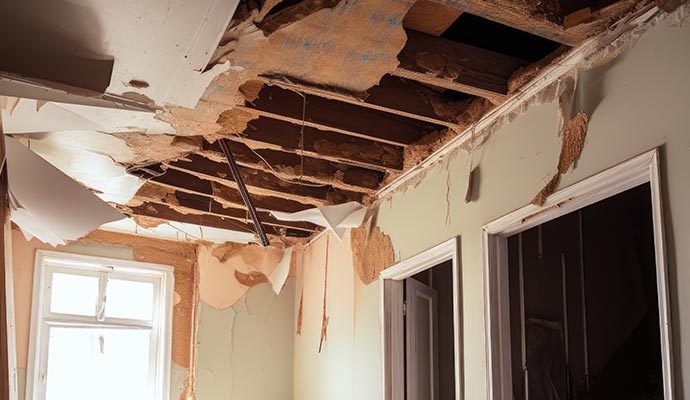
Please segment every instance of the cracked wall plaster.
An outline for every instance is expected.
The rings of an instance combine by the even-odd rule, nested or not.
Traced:
[[[233,306],[222,310],[216,309],[202,302],[200,306],[199,322],[197,374],[197,400],[236,399],[252,399],[283,400],[292,398],[293,370],[294,299],[295,287],[294,279],[289,279],[283,291],[277,297],[268,284],[259,285],[247,290]]]

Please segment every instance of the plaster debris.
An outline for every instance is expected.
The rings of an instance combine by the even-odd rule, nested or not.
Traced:
[[[350,230],[353,264],[361,282],[368,285],[378,279],[380,272],[394,264],[394,253],[390,237],[382,232],[378,226],[369,231],[367,222],[360,227]]]
[[[559,182],[561,175],[565,174],[568,170],[579,158],[584,147],[588,126],[588,116],[583,112],[579,112],[576,116],[569,121],[565,128],[563,135],[561,153],[560,151],[559,161],[556,172],[549,181],[532,200],[532,204],[542,206],[545,202],[549,195],[553,193]]]

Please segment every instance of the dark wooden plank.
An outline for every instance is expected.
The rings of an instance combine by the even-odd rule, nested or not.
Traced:
[[[306,93],[299,93],[276,86],[264,85],[258,93],[257,97],[251,101],[247,101],[246,106],[254,110],[259,110],[272,115],[277,118],[286,117],[296,121],[304,121],[322,128],[336,130],[341,133],[391,144],[407,145],[417,141],[426,133],[443,127],[420,120],[360,106]]]
[[[262,147],[298,154],[303,153],[311,157],[324,159],[344,164],[387,172],[389,170],[401,171],[403,166],[403,148],[331,132],[325,132],[309,127],[302,127],[288,122],[262,117],[249,122],[246,129],[240,135],[255,148]],[[242,141],[232,130],[219,132],[226,133],[231,140]],[[223,126],[222,117],[218,123]],[[299,146],[302,141],[304,146]]]
[[[269,149],[252,149],[242,142],[230,142],[231,150],[238,164],[246,167],[280,174],[282,178],[290,180],[300,180],[316,184],[329,184],[338,189],[357,191],[365,193],[371,193],[378,188],[384,177],[383,172],[340,164],[317,158],[307,156],[303,157],[297,154]],[[199,166],[196,171],[209,174],[213,171],[224,171],[228,169],[217,142],[212,144],[204,142],[205,151],[188,157],[194,164]]]
[[[315,199],[327,204],[337,204],[352,201],[362,202],[363,193],[341,190],[329,185],[314,185],[306,183],[299,183],[283,180],[268,172],[245,167],[239,167],[240,173],[244,182],[253,194],[262,194],[278,195],[294,199],[301,202],[311,202]],[[225,183],[235,183],[229,169],[221,164],[210,164],[202,158],[191,155],[187,158],[166,163],[170,168],[167,173],[172,172],[173,168],[202,178],[219,180]]]
[[[508,92],[508,80],[513,73],[521,67],[527,65],[526,61],[450,40],[436,37],[419,32],[407,31],[408,39],[405,46],[399,55],[400,65],[393,75],[415,80],[421,82],[486,98],[495,103],[503,101]]]
[[[214,215],[206,213],[184,213],[168,205],[152,202],[145,202],[139,205],[128,207],[131,211],[132,215],[138,215],[152,218],[156,218],[165,221],[173,221],[236,231],[254,233],[253,226],[242,222],[234,218]],[[281,229],[275,226],[270,225],[269,234],[278,235],[284,233],[288,236],[301,237],[308,237],[312,233],[308,231],[290,229]]]
[[[137,196],[149,198],[156,198],[170,194],[158,186],[170,189],[178,189],[189,192],[213,197],[225,205],[243,208],[244,204],[237,188],[210,181],[177,169],[169,169],[159,176],[153,176],[145,174],[134,174],[150,180],[151,184],[147,183],[137,192]],[[321,204],[324,202],[304,203],[287,198],[265,195],[253,194],[252,199],[256,207],[263,210],[290,212],[301,211]],[[153,188],[154,184],[160,184]]]

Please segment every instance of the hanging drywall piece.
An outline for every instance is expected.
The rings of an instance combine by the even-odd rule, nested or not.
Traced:
[[[313,223],[317,225],[325,227],[335,233],[341,241],[348,228],[355,228],[360,226],[364,219],[367,210],[364,206],[357,202],[349,202],[343,204],[331,206],[323,206],[294,213],[288,213],[272,211],[271,213],[279,220],[288,221],[304,221]]]
[[[94,230],[102,224],[126,218],[122,214],[54,167],[42,158],[21,144],[14,138],[4,135],[7,158],[6,163],[12,221],[18,225],[28,240],[34,237],[46,243],[56,246],[81,237]]]
[[[322,311],[322,322],[320,336],[320,340],[319,345],[318,352],[321,353],[324,342],[326,338],[328,324],[329,322],[329,318],[327,314],[327,291],[328,275],[329,253],[329,240],[330,236],[328,234],[326,237],[326,251],[325,256],[324,279],[323,306]]]
[[[293,256],[293,247],[285,249],[282,257],[280,261],[268,277],[268,280],[271,284],[274,292],[279,295],[289,274]]]

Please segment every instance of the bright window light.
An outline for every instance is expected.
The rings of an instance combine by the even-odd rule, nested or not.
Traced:
[[[50,252],[38,251],[36,259],[31,346],[31,351],[27,375],[27,400],[122,400],[169,400],[170,344],[173,278],[170,267]]]

